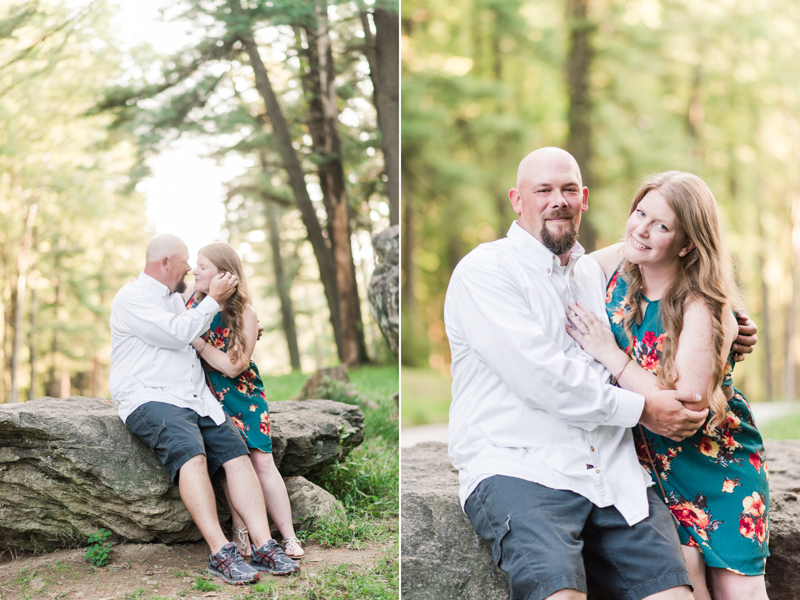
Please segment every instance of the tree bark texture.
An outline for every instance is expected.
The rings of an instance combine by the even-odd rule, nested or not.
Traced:
[[[276,285],[280,301],[283,326],[292,370],[300,371],[301,367],[294,312],[284,271],[280,245],[280,234],[275,206],[270,200],[264,199],[270,233],[270,241],[273,259],[273,267],[276,279]]]
[[[309,130],[318,162],[318,175],[328,218],[327,229],[335,261],[342,328],[343,362],[348,365],[356,365],[367,359],[351,243],[350,217],[338,127],[338,111],[335,84],[335,73],[327,13],[327,1],[321,0],[316,3],[316,28],[304,26],[307,44],[299,49],[305,52],[308,62],[308,69],[301,79],[309,105]]]
[[[592,125],[592,106],[589,77],[594,55],[592,37],[595,27],[589,17],[590,0],[567,0],[567,18],[569,34],[569,46],[566,64],[566,75],[569,104],[567,119],[568,123],[568,132],[567,149],[575,158],[581,170],[583,185],[591,189],[594,184]],[[585,217],[580,226],[581,243],[589,253],[596,248],[596,230]]]
[[[330,320],[333,328],[340,360],[344,361],[345,355],[342,343],[342,331],[335,263],[332,254],[328,248],[312,202],[306,187],[303,169],[293,147],[289,129],[275,94],[251,31],[247,30],[238,33],[248,56],[255,75],[256,88],[263,100],[287,174],[311,244],[319,267],[321,279],[330,313]],[[237,5],[235,0],[231,4]]]
[[[20,358],[20,350],[22,343],[22,331],[23,311],[30,249],[32,242],[32,230],[37,208],[37,204],[33,204],[29,207],[17,262],[17,278],[15,308],[14,325],[11,361],[11,380],[10,403],[19,403],[19,382],[18,377]]]

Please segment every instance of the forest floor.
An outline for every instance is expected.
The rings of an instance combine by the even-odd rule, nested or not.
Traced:
[[[314,589],[325,597],[326,580],[333,574],[339,577],[343,574],[356,576],[380,570],[384,561],[397,559],[392,554],[392,544],[378,542],[361,544],[359,548],[323,548],[310,541],[305,547],[306,554],[302,561],[300,573],[287,577],[263,576],[258,586],[230,586],[206,573],[208,549],[204,542],[168,546],[163,544],[121,544],[112,550],[112,562],[105,567],[94,567],[84,560],[85,549],[64,550],[46,554],[10,556],[7,552],[1,559],[0,570],[0,600],[72,599],[81,600],[154,600],[170,599],[201,600],[206,598],[271,599],[278,593],[283,597],[307,597]]]

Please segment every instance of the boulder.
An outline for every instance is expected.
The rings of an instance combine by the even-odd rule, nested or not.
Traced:
[[[427,442],[402,450],[401,498],[402,530],[402,596],[404,600],[468,600],[509,598],[507,576],[494,565],[488,544],[475,533],[459,505],[457,473],[448,460],[446,444]],[[770,557],[767,562],[766,576],[770,600],[800,600],[800,441],[768,441],[766,445],[770,476]],[[607,597],[594,585],[590,585],[588,600],[599,600]]]
[[[368,298],[372,317],[378,325],[392,353],[397,357],[399,346],[399,293],[400,289],[399,244],[400,227],[396,225],[387,228],[372,237],[377,265],[373,272],[371,281],[368,287]]]
[[[21,404],[0,406],[0,549],[47,551],[63,547],[84,545],[88,535],[103,527],[112,531],[117,539],[139,542],[159,541],[169,543],[201,540],[200,535],[159,461],[146,445],[130,434],[118,416],[117,408],[110,400],[72,397],[64,399],[45,398]],[[270,406],[274,459],[284,476],[298,476],[316,472],[344,456],[363,440],[363,414],[356,406],[315,399],[307,402],[275,402]]]
[[[302,477],[298,476],[285,478],[284,479],[292,508],[293,523],[295,530],[303,530],[308,528],[313,518],[331,519],[344,514],[345,510],[341,502],[324,489]]]
[[[333,381],[340,381],[345,383],[349,383],[349,379],[347,369],[345,365],[341,364],[333,367],[318,369],[305,383],[300,393],[293,399],[298,401],[305,400],[314,397],[315,393],[322,383],[323,378],[327,378]]]

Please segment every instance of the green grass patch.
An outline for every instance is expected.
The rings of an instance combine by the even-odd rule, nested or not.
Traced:
[[[266,376],[262,375],[266,397],[268,402],[291,400],[299,394],[303,386],[311,375],[296,371],[288,374],[277,376]]]
[[[413,368],[403,366],[401,378],[401,423],[403,427],[447,422],[451,398],[451,379],[433,370]]]
[[[349,600],[360,598],[375,600],[396,600],[399,596],[398,546],[396,542],[388,547],[373,567],[366,567],[359,565],[343,565],[326,567],[313,574],[301,572],[279,588],[273,580],[267,579],[251,587],[246,594],[239,596],[239,600],[273,600],[279,596],[282,600]]]
[[[794,411],[780,417],[766,422],[763,426],[758,426],[763,439],[787,440],[785,439],[800,439],[800,407],[794,410]]]
[[[353,388],[361,394],[378,402],[386,399],[390,399],[399,391],[399,367],[396,363],[388,365],[364,366],[350,370],[348,374]]]
[[[216,591],[222,588],[218,585],[213,583],[210,579],[205,576],[196,576],[194,583],[191,588],[203,592],[207,592]]]

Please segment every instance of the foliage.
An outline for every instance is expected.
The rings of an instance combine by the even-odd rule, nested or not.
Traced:
[[[214,592],[222,588],[218,585],[213,583],[208,576],[196,576],[195,581],[191,588],[202,592]]]
[[[713,0],[686,2],[590,0],[588,24],[593,50],[589,71],[593,155],[590,211],[584,216],[596,229],[600,246],[618,240],[627,214],[627,205],[640,180],[652,172],[671,169],[690,170],[706,180],[719,202],[728,245],[737,259],[739,279],[750,314],[759,324],[759,348],[735,370],[735,383],[755,401],[794,394],[798,364],[798,328],[800,202],[796,193],[798,185],[800,86],[797,60],[800,6],[770,0],[760,3],[732,0],[723,7]],[[507,198],[520,159],[533,149],[547,145],[564,146],[569,136],[570,95],[565,76],[571,26],[563,2],[553,0],[493,2],[489,1],[442,0],[434,7],[421,0],[402,2],[403,49],[402,62],[403,275],[402,360],[406,364],[447,372],[450,359],[442,314],[445,290],[454,266],[475,245],[503,237],[514,217]]]
[[[90,535],[88,539],[89,546],[84,556],[84,560],[87,560],[91,564],[101,567],[107,565],[110,561],[110,552],[113,546],[113,542],[107,541],[111,536],[111,532],[101,527],[97,532]]]

